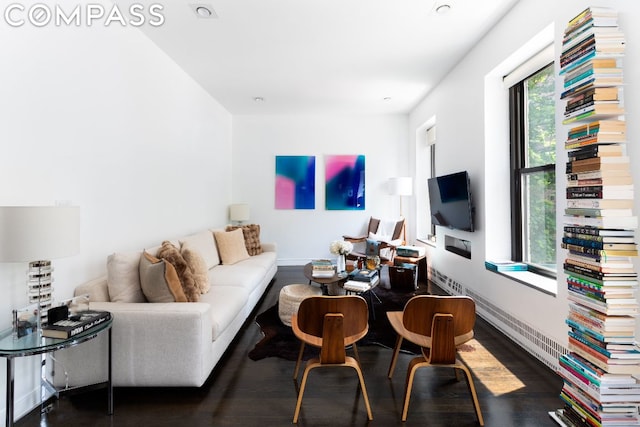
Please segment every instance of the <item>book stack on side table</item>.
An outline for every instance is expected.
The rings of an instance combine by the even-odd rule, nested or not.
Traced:
[[[312,277],[317,278],[332,278],[335,274],[335,267],[330,260],[324,259],[312,260]]]
[[[564,78],[565,89],[561,96],[566,102],[564,124],[571,126],[564,146],[568,150],[566,200],[563,235],[561,245],[567,252],[563,266],[568,288],[568,353],[559,358],[559,373],[564,381],[560,396],[565,406],[549,414],[562,426],[599,426],[640,425],[640,382],[640,352],[636,346],[635,328],[638,305],[636,297],[638,282],[631,257],[639,255],[634,233],[639,221],[633,214],[634,186],[630,170],[630,160],[626,153],[626,125],[622,100],[622,58],[624,51],[624,36],[617,26],[617,12],[609,8],[589,7],[571,20],[565,31],[560,73]]]
[[[42,332],[42,336],[50,338],[68,339],[87,331],[111,319],[111,313],[107,311],[91,310],[84,310],[66,319],[60,320],[52,324],[44,326]]]
[[[348,280],[344,283],[343,288],[347,291],[358,293],[367,291],[378,285],[380,279],[378,270],[357,269],[348,274]]]

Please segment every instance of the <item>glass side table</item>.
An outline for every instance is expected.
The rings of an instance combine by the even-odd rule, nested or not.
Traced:
[[[54,351],[72,347],[93,339],[103,332],[108,332],[108,378],[105,383],[108,395],[108,416],[113,414],[112,357],[111,342],[111,329],[113,318],[82,333],[67,339],[45,338],[35,333],[18,338],[14,338],[11,329],[0,333],[0,356],[7,359],[6,369],[7,373],[6,396],[6,426],[10,427],[14,425],[14,358],[50,353]],[[54,389],[56,394],[64,390]]]

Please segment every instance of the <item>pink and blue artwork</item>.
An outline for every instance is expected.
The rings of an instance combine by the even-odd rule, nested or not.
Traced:
[[[325,178],[326,182],[325,193],[325,206],[327,210],[365,210],[365,155],[331,155],[325,157]]]
[[[315,156],[276,156],[275,209],[315,209]]]

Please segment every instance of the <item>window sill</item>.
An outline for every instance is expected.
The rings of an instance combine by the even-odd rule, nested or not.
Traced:
[[[503,276],[549,295],[556,296],[557,294],[557,284],[556,279],[551,278],[529,271],[506,271],[498,272],[487,269],[489,272]]]
[[[435,239],[432,240],[427,237],[423,237],[425,238],[417,238],[416,240],[424,244],[435,248],[436,247],[436,243]]]

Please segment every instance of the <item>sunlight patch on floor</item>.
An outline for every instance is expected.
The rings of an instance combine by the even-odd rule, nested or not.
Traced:
[[[459,351],[458,354],[461,360],[470,368],[475,381],[481,382],[494,396],[499,396],[503,394],[510,393],[525,387],[525,384],[488,351],[475,339],[468,342],[466,345],[474,347],[474,351]],[[476,384],[477,388],[481,384]]]

